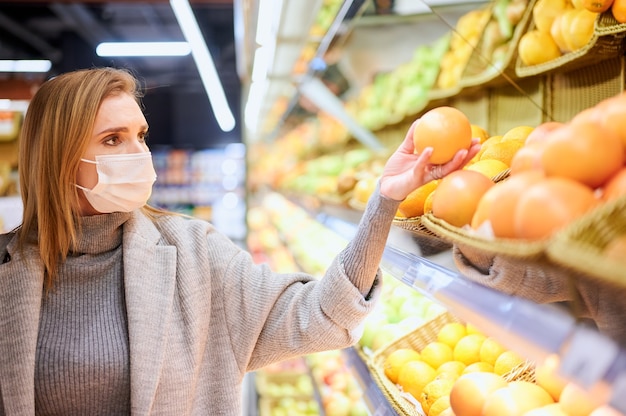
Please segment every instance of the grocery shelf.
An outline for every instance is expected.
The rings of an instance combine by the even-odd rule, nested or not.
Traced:
[[[364,399],[372,416],[397,416],[398,414],[391,405],[388,400],[372,377],[369,369],[366,364],[361,358],[354,348],[347,348],[341,351],[346,363],[346,364],[352,371],[364,393]]]
[[[471,323],[484,332],[498,339],[502,344],[535,362],[541,362],[551,354],[558,354],[560,358],[559,372],[562,376],[581,385],[602,401],[608,403],[621,412],[626,412],[626,350],[611,339],[575,319],[566,311],[555,305],[537,303],[489,288],[469,280],[454,269],[449,250],[427,258],[421,255],[419,244],[406,229],[392,228],[380,267],[398,280],[444,306],[453,314]],[[347,238],[351,238],[356,228],[358,214],[336,206],[320,207],[314,217],[324,225]]]

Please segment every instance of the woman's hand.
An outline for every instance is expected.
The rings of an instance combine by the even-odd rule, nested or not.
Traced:
[[[414,154],[413,132],[417,121],[410,127],[403,142],[387,161],[380,180],[380,191],[382,195],[393,200],[402,201],[414,190],[432,180],[440,179],[452,172],[463,167],[476,155],[480,148],[479,139],[473,139],[469,150],[465,149],[459,150],[455,155],[452,160],[444,164],[438,165],[429,164],[429,160],[433,150],[432,148],[426,148],[419,154]]]

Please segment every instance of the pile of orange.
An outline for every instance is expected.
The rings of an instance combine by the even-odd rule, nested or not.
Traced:
[[[512,158],[509,178],[492,186],[481,198],[471,224],[474,229],[489,225],[494,237],[531,240],[548,238],[575,220],[588,213],[602,203],[626,195],[626,134],[623,125],[626,119],[626,93],[605,100],[575,116],[567,123],[546,123],[537,127],[528,137],[524,145]]]
[[[468,224],[480,194],[493,183],[492,179],[506,172],[510,167],[513,157],[524,144],[526,138],[534,129],[529,126],[514,127],[503,135],[492,136],[483,128],[470,122],[462,112],[452,107],[442,106],[430,110],[422,116],[414,131],[414,142],[417,153],[428,147],[432,147],[434,151],[430,161],[434,164],[444,163],[450,160],[458,150],[469,148],[472,138],[478,138],[482,146],[480,151],[462,171],[454,172],[454,176],[464,183],[456,182],[457,187],[449,184],[455,181],[446,178],[444,186],[440,186],[443,180],[435,180],[415,189],[400,205],[395,217],[402,218],[415,218],[432,211],[436,215],[452,224],[460,226]],[[439,202],[435,203],[435,189],[445,188],[437,194]]]

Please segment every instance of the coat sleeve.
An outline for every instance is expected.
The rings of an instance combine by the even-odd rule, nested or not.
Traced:
[[[508,294],[525,298],[538,303],[558,303],[567,307],[576,318],[589,318],[599,330],[626,346],[626,304],[622,301],[626,295],[626,289],[609,284],[555,264],[534,262],[516,258],[498,255],[490,255],[467,246],[456,245],[452,248],[454,261],[461,274],[473,281]]]

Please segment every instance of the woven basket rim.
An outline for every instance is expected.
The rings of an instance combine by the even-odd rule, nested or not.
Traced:
[[[494,68],[496,65],[489,61],[489,65],[478,74],[470,75],[465,75],[470,62],[465,67],[460,79],[460,84],[462,88],[466,87],[487,86],[492,82],[499,79],[505,72],[509,75],[515,75],[514,67],[515,68],[517,53],[517,46],[521,38],[528,28],[532,20],[533,8],[537,0],[529,0],[523,14],[521,19],[515,27],[512,37],[508,42],[507,50],[501,62],[500,68]],[[476,56],[475,54],[480,50],[476,46],[470,60]],[[489,60],[488,59],[481,54],[479,59]],[[485,34],[484,28],[481,37],[481,41]]]
[[[473,235],[464,229],[454,226],[439,218],[435,217],[431,212],[422,216],[422,223],[430,230],[441,238],[456,244],[464,245],[488,252],[494,254],[500,254],[520,258],[535,259],[545,255],[545,250],[549,243],[550,239],[540,240],[536,241],[513,239],[497,238],[492,239]]]
[[[523,78],[551,72],[556,70],[571,69],[585,65],[585,62],[596,62],[600,59],[608,59],[617,55],[608,55],[593,54],[594,49],[602,42],[610,43],[612,40],[616,40],[615,45],[619,44],[622,51],[624,48],[623,41],[626,36],[626,24],[621,24],[616,21],[609,11],[598,15],[594,24],[594,33],[588,43],[580,49],[569,52],[553,60],[537,65],[527,66],[522,63],[518,54],[515,65],[515,72],[518,77]],[[530,23],[528,30],[535,28],[534,23]]]
[[[624,216],[626,212],[626,195],[604,203],[557,233],[554,239],[548,246],[546,252],[548,258],[555,263],[579,273],[585,278],[598,282],[608,283],[621,288],[626,287],[626,268],[623,263],[606,257],[602,255],[602,248],[584,238],[592,235],[591,231],[596,230],[602,225],[610,224],[612,230],[617,225],[621,227],[615,231],[617,235],[626,230],[626,218],[620,223],[616,224],[614,215]]]

